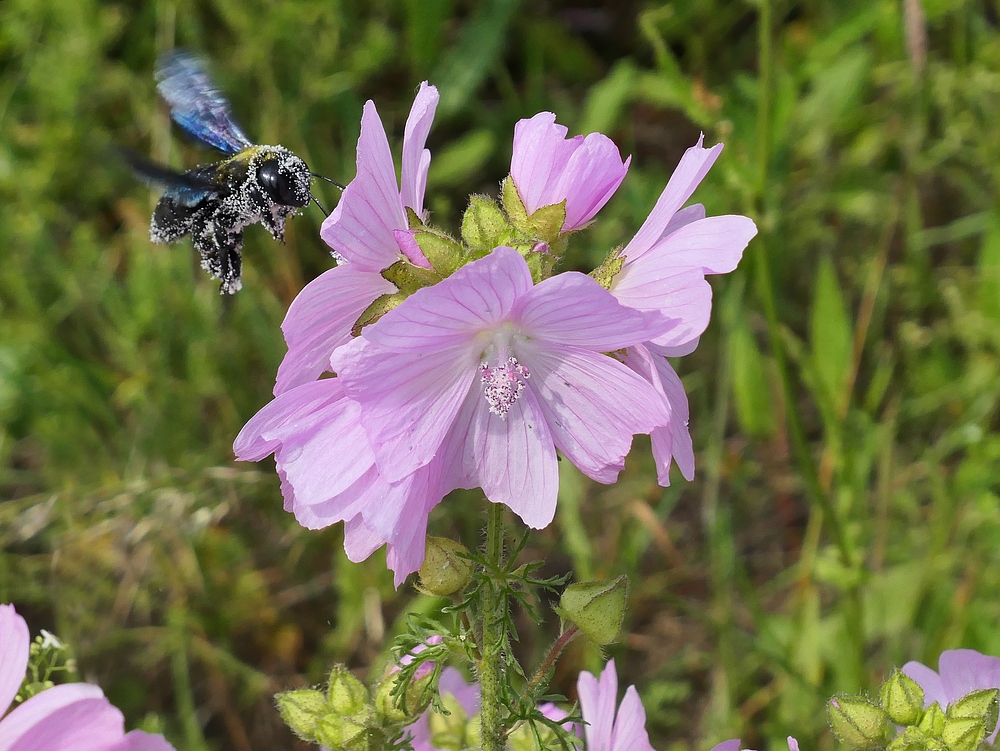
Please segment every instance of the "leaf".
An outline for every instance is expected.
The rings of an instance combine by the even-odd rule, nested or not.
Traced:
[[[978,306],[983,315],[994,321],[1000,321],[1000,217],[994,213],[990,217],[988,228],[983,238],[978,264]]]
[[[774,434],[776,426],[774,415],[775,409],[769,388],[770,380],[767,373],[765,360],[759,349],[752,333],[746,323],[741,320],[736,326],[729,341],[730,355],[732,363],[732,382],[736,405],[737,418],[743,431],[753,436],[768,437]]]
[[[847,316],[841,288],[831,259],[824,256],[819,265],[811,321],[811,342],[812,360],[821,394],[830,406],[836,409],[849,395],[844,393],[852,360],[852,328]]]

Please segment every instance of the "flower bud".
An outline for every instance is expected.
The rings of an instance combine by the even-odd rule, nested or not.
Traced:
[[[464,215],[462,225],[462,239],[470,248],[490,250],[503,243],[504,235],[509,233],[510,225],[503,213],[493,200],[485,196],[475,195],[470,198],[469,206]]]
[[[888,714],[894,723],[905,726],[918,724],[923,711],[924,693],[922,689],[917,683],[897,669],[893,674],[882,686],[880,697],[882,707]]]
[[[426,543],[426,549],[424,561],[420,569],[421,588],[428,594],[434,596],[448,596],[463,589],[470,580],[472,572],[472,563],[467,557],[468,551],[461,543],[447,538],[428,536]]]
[[[976,751],[986,736],[984,718],[959,718],[946,719],[941,738],[950,751]]]
[[[315,741],[330,751],[369,751],[369,737],[368,729],[362,724],[354,720],[344,717],[340,717],[331,714],[323,718],[317,723]]]
[[[918,726],[921,731],[928,737],[935,738],[940,738],[943,730],[946,718],[944,713],[937,702],[933,702],[924,712]]]
[[[432,697],[429,687],[432,676],[430,673],[410,681],[405,693],[404,702],[400,704],[398,696],[393,695],[401,675],[397,670],[389,674],[384,678],[376,689],[375,704],[377,713],[388,722],[395,724],[409,724],[425,711]]]
[[[307,741],[314,741],[318,720],[329,713],[331,707],[321,691],[310,689],[304,689],[279,693],[275,697],[276,704],[284,721],[293,732],[301,738]]]
[[[369,695],[365,686],[342,665],[336,665],[330,673],[327,697],[331,708],[334,713],[343,717],[353,717],[363,713],[369,701]]]
[[[995,688],[974,691],[949,706],[947,712],[948,718],[960,718],[983,719],[987,736],[997,727],[998,714],[998,696],[1000,692]]]
[[[892,741],[887,747],[887,751],[927,751],[927,739],[919,729],[914,727],[908,727]]]
[[[561,617],[577,625],[581,631],[596,644],[605,645],[612,643],[617,638],[623,622],[628,591],[628,578],[623,575],[612,581],[597,581],[576,583],[566,587],[561,597],[559,607],[555,610]]]
[[[884,747],[889,740],[889,716],[884,710],[862,696],[845,695],[833,698],[828,705],[831,728],[839,740],[845,744],[859,750],[874,749]]]

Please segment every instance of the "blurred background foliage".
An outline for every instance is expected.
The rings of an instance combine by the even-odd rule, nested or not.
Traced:
[[[315,169],[344,181],[351,179],[362,103],[372,97],[397,144],[416,84],[428,78],[441,89],[427,200],[437,222],[454,228],[470,191],[494,193],[509,164],[512,127],[518,119],[549,108],[574,132],[605,131],[634,157],[629,177],[592,230],[576,238],[568,265],[587,270],[640,225],[681,154],[702,132],[727,147],[696,196],[713,213],[749,213],[761,228],[736,273],[713,281],[717,310],[699,350],[677,364],[690,394],[699,477],[661,490],[642,440],[617,486],[596,486],[564,462],[558,522],[533,538],[531,553],[580,578],[628,573],[634,582],[626,637],[611,650],[625,682],[639,685],[656,747],[697,751],[739,734],[748,748],[779,748],[790,733],[808,748],[830,749],[822,703],[833,693],[874,687],[892,666],[961,645],[1000,654],[1000,538],[998,386],[1000,373],[1000,12],[996,0],[554,0],[532,3],[515,0],[132,0],[2,0],[0,20],[0,597],[73,644],[85,678],[99,681],[135,726],[164,730],[182,751],[294,748],[270,701],[274,690],[319,682],[332,661],[346,661],[363,675],[408,610],[439,607],[406,586],[394,592],[380,555],[356,567],[342,556],[340,529],[306,532],[284,514],[272,465],[235,465],[230,445],[243,422],[268,400],[284,347],[278,325],[296,291],[331,265],[315,209],[293,221],[284,247],[256,227],[247,233],[244,292],[224,300],[199,268],[189,244],[152,246],[146,233],[154,196],[109,155],[121,143],[180,167],[215,158],[172,130],[151,78],[156,54],[176,44],[204,53],[252,138],[293,148]],[[476,545],[484,501],[470,492],[438,507],[431,529]],[[601,665],[597,651],[576,642],[556,674],[556,687],[572,697],[576,672]],[[541,627],[524,626],[519,649],[530,661],[554,633],[552,617]]]

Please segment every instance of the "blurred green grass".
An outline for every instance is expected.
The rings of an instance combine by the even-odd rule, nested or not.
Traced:
[[[593,229],[579,238],[566,265],[587,269],[638,228],[681,153],[704,131],[708,142],[726,141],[723,155],[696,195],[712,213],[749,213],[761,228],[736,273],[714,281],[716,312],[698,351],[678,364],[691,399],[698,479],[658,489],[644,440],[615,487],[595,486],[564,462],[558,522],[534,538],[532,553],[582,577],[628,573],[634,583],[628,635],[612,652],[626,681],[639,684],[657,748],[699,749],[740,734],[748,747],[780,747],[791,733],[806,747],[831,748],[822,705],[832,693],[871,687],[893,666],[961,645],[1000,654],[1000,504],[998,500],[1000,345],[1000,9],[986,0],[678,0],[672,3],[399,0],[319,2],[3,0],[0,20],[0,597],[74,644],[84,677],[99,681],[135,724],[166,731],[181,750],[294,748],[269,701],[274,690],[318,681],[334,659],[364,670],[408,609],[438,607],[405,587],[395,593],[378,557],[357,567],[344,560],[338,529],[306,533],[283,512],[272,467],[233,464],[230,444],[244,421],[268,400],[283,349],[278,323],[298,288],[331,265],[313,211],[291,222],[287,246],[249,230],[244,292],[226,301],[198,268],[189,245],[151,246],[146,235],[154,198],[108,155],[120,143],[181,166],[212,157],[179,136],[156,98],[151,72],[157,52],[177,44],[205,53],[248,133],[263,143],[283,143],[327,175],[351,178],[361,104],[372,97],[397,142],[416,84],[428,77],[442,92],[427,199],[437,221],[455,226],[469,192],[493,192],[507,170],[513,124],[547,108],[576,133],[601,128],[635,157],[630,176]],[[483,502],[472,492],[442,505],[432,529],[476,544]],[[577,642],[557,672],[557,689],[570,694],[577,670],[599,665],[598,653]],[[521,649],[530,659],[552,632],[524,627]]]

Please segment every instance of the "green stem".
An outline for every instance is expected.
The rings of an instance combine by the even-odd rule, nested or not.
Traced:
[[[479,667],[481,690],[481,720],[483,751],[503,751],[505,731],[503,717],[501,693],[502,662],[504,655],[506,640],[504,612],[506,604],[501,584],[497,579],[503,568],[503,505],[496,503],[489,503],[485,556],[489,566],[487,573],[490,579],[484,589],[483,606],[483,619],[482,656]]]
[[[530,694],[536,690],[553,666],[565,648],[579,632],[579,628],[575,625],[571,625],[554,643],[543,661],[527,686],[526,692]]]

